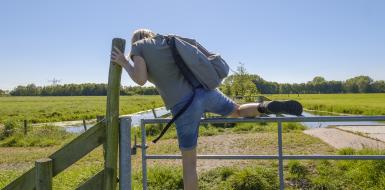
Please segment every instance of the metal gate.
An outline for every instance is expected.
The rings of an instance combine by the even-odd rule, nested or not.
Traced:
[[[245,118],[218,118],[202,119],[200,124],[219,123],[239,123],[276,122],[278,130],[278,140],[277,155],[260,155],[256,154],[250,155],[197,155],[198,159],[220,159],[243,160],[278,160],[278,173],[280,185],[280,189],[284,190],[284,184],[283,161],[286,160],[385,160],[385,155],[284,155],[282,150],[283,146],[282,141],[282,123],[287,122],[329,122],[366,121],[385,121],[385,116],[334,116],[332,117],[267,117]],[[121,146],[123,147],[120,161],[125,163],[121,163],[120,182],[126,181],[126,185],[120,185],[121,189],[131,189],[131,151],[129,151],[130,143],[131,143],[129,131],[130,125],[129,118],[121,118]],[[150,155],[146,154],[146,142],[146,134],[145,125],[149,124],[166,123],[171,119],[142,119],[141,124],[142,142],[140,147],[142,148],[142,168],[143,176],[142,180],[143,186],[143,190],[147,190],[147,160],[154,159],[181,159],[181,155]],[[124,133],[122,130],[127,130]]]

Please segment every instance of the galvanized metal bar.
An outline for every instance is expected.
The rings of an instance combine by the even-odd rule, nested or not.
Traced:
[[[283,155],[282,134],[282,124],[281,122],[277,122],[278,126],[278,163],[279,161],[278,166],[279,177],[280,185],[280,190],[284,190],[284,181],[283,164]]]
[[[385,155],[285,155],[284,154],[283,159],[288,160],[385,160]]]
[[[250,160],[255,159],[257,160],[278,159],[278,156],[276,155],[197,155],[197,158],[200,159],[219,159],[238,160]],[[182,156],[180,155],[148,155],[147,154],[146,159],[182,159]]]
[[[131,121],[132,121],[130,117],[123,117],[125,118],[120,118],[120,127],[119,156],[120,156],[119,163],[119,189],[122,190],[131,190],[132,185],[131,184],[132,175],[131,174],[131,125]]]
[[[142,118],[141,122],[141,126],[142,140],[141,146],[142,158],[142,176],[143,190],[147,190],[147,166],[146,149],[146,136],[145,123]]]
[[[385,160],[385,155],[282,155],[282,159],[285,160],[324,160],[328,159],[333,160]],[[222,160],[220,159],[239,160],[271,160],[278,159],[278,155],[198,155],[197,158],[200,159],[217,159]],[[181,155],[148,155],[147,154],[146,159],[152,159],[156,160],[163,159],[182,159]]]
[[[242,123],[265,122],[328,122],[332,121],[335,122],[358,121],[385,121],[385,116],[321,116],[317,117],[267,117],[245,118],[214,118],[202,119],[201,122],[202,124],[211,123]],[[154,119],[143,119],[144,124],[166,123],[171,120],[168,118],[158,118]]]

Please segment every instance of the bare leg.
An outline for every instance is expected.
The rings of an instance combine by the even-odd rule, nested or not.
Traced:
[[[184,190],[197,190],[198,188],[198,183],[196,167],[197,159],[196,149],[194,148],[193,150],[183,151],[181,151],[182,153],[183,174]]]
[[[260,111],[259,113],[258,108],[259,103],[246,103],[248,104],[236,105],[235,111],[228,116],[231,117],[255,117],[260,115]]]
[[[197,190],[198,188],[198,180],[197,173],[196,169],[197,157],[196,149],[194,148],[193,150],[185,151],[181,151],[182,153],[183,174],[184,190]],[[229,115],[231,116],[229,117],[254,117],[260,115],[258,111],[258,107],[259,103],[247,103],[249,104],[237,105],[236,104],[235,111]]]

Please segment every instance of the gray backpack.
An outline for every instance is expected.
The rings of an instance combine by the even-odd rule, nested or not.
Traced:
[[[156,143],[166,132],[173,122],[183,114],[191,104],[193,102],[195,95],[195,89],[200,88],[210,89],[214,89],[218,87],[221,83],[223,79],[227,76],[229,71],[229,67],[227,63],[217,54],[213,54],[208,51],[195,40],[191,39],[175,36],[169,35],[171,36],[163,36],[172,50],[172,54],[176,64],[180,70],[184,77],[193,88],[193,95],[181,109],[173,117],[167,124],[163,129],[158,137],[151,142]]]
[[[178,53],[183,60],[185,64],[198,81],[204,88],[209,89],[214,89],[218,87],[221,83],[224,78],[228,75],[229,71],[229,67],[227,63],[223,60],[219,54],[215,54],[208,51],[194,39],[184,38],[176,36],[172,36],[175,40],[175,46]]]

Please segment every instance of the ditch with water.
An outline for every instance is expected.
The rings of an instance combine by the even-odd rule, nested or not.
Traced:
[[[305,126],[309,128],[319,128],[337,125],[384,125],[384,123],[377,122],[371,121],[358,121],[356,122],[307,122],[301,123]],[[146,111],[140,112],[133,114],[127,116],[131,116],[132,122],[132,126],[139,126],[140,124],[140,120],[143,119],[153,119],[154,117],[152,110],[148,110]],[[80,125],[65,126],[65,128],[67,132],[76,133],[80,133],[85,132],[83,124],[78,124]],[[160,107],[162,108],[157,108],[156,107],[155,112],[158,117],[161,117],[169,115],[171,113],[164,107]],[[302,116],[307,117],[326,116],[325,114],[321,114],[316,112],[304,112]],[[94,125],[95,124],[89,124],[88,123],[87,128],[88,129]],[[328,114],[329,117],[332,114]]]

